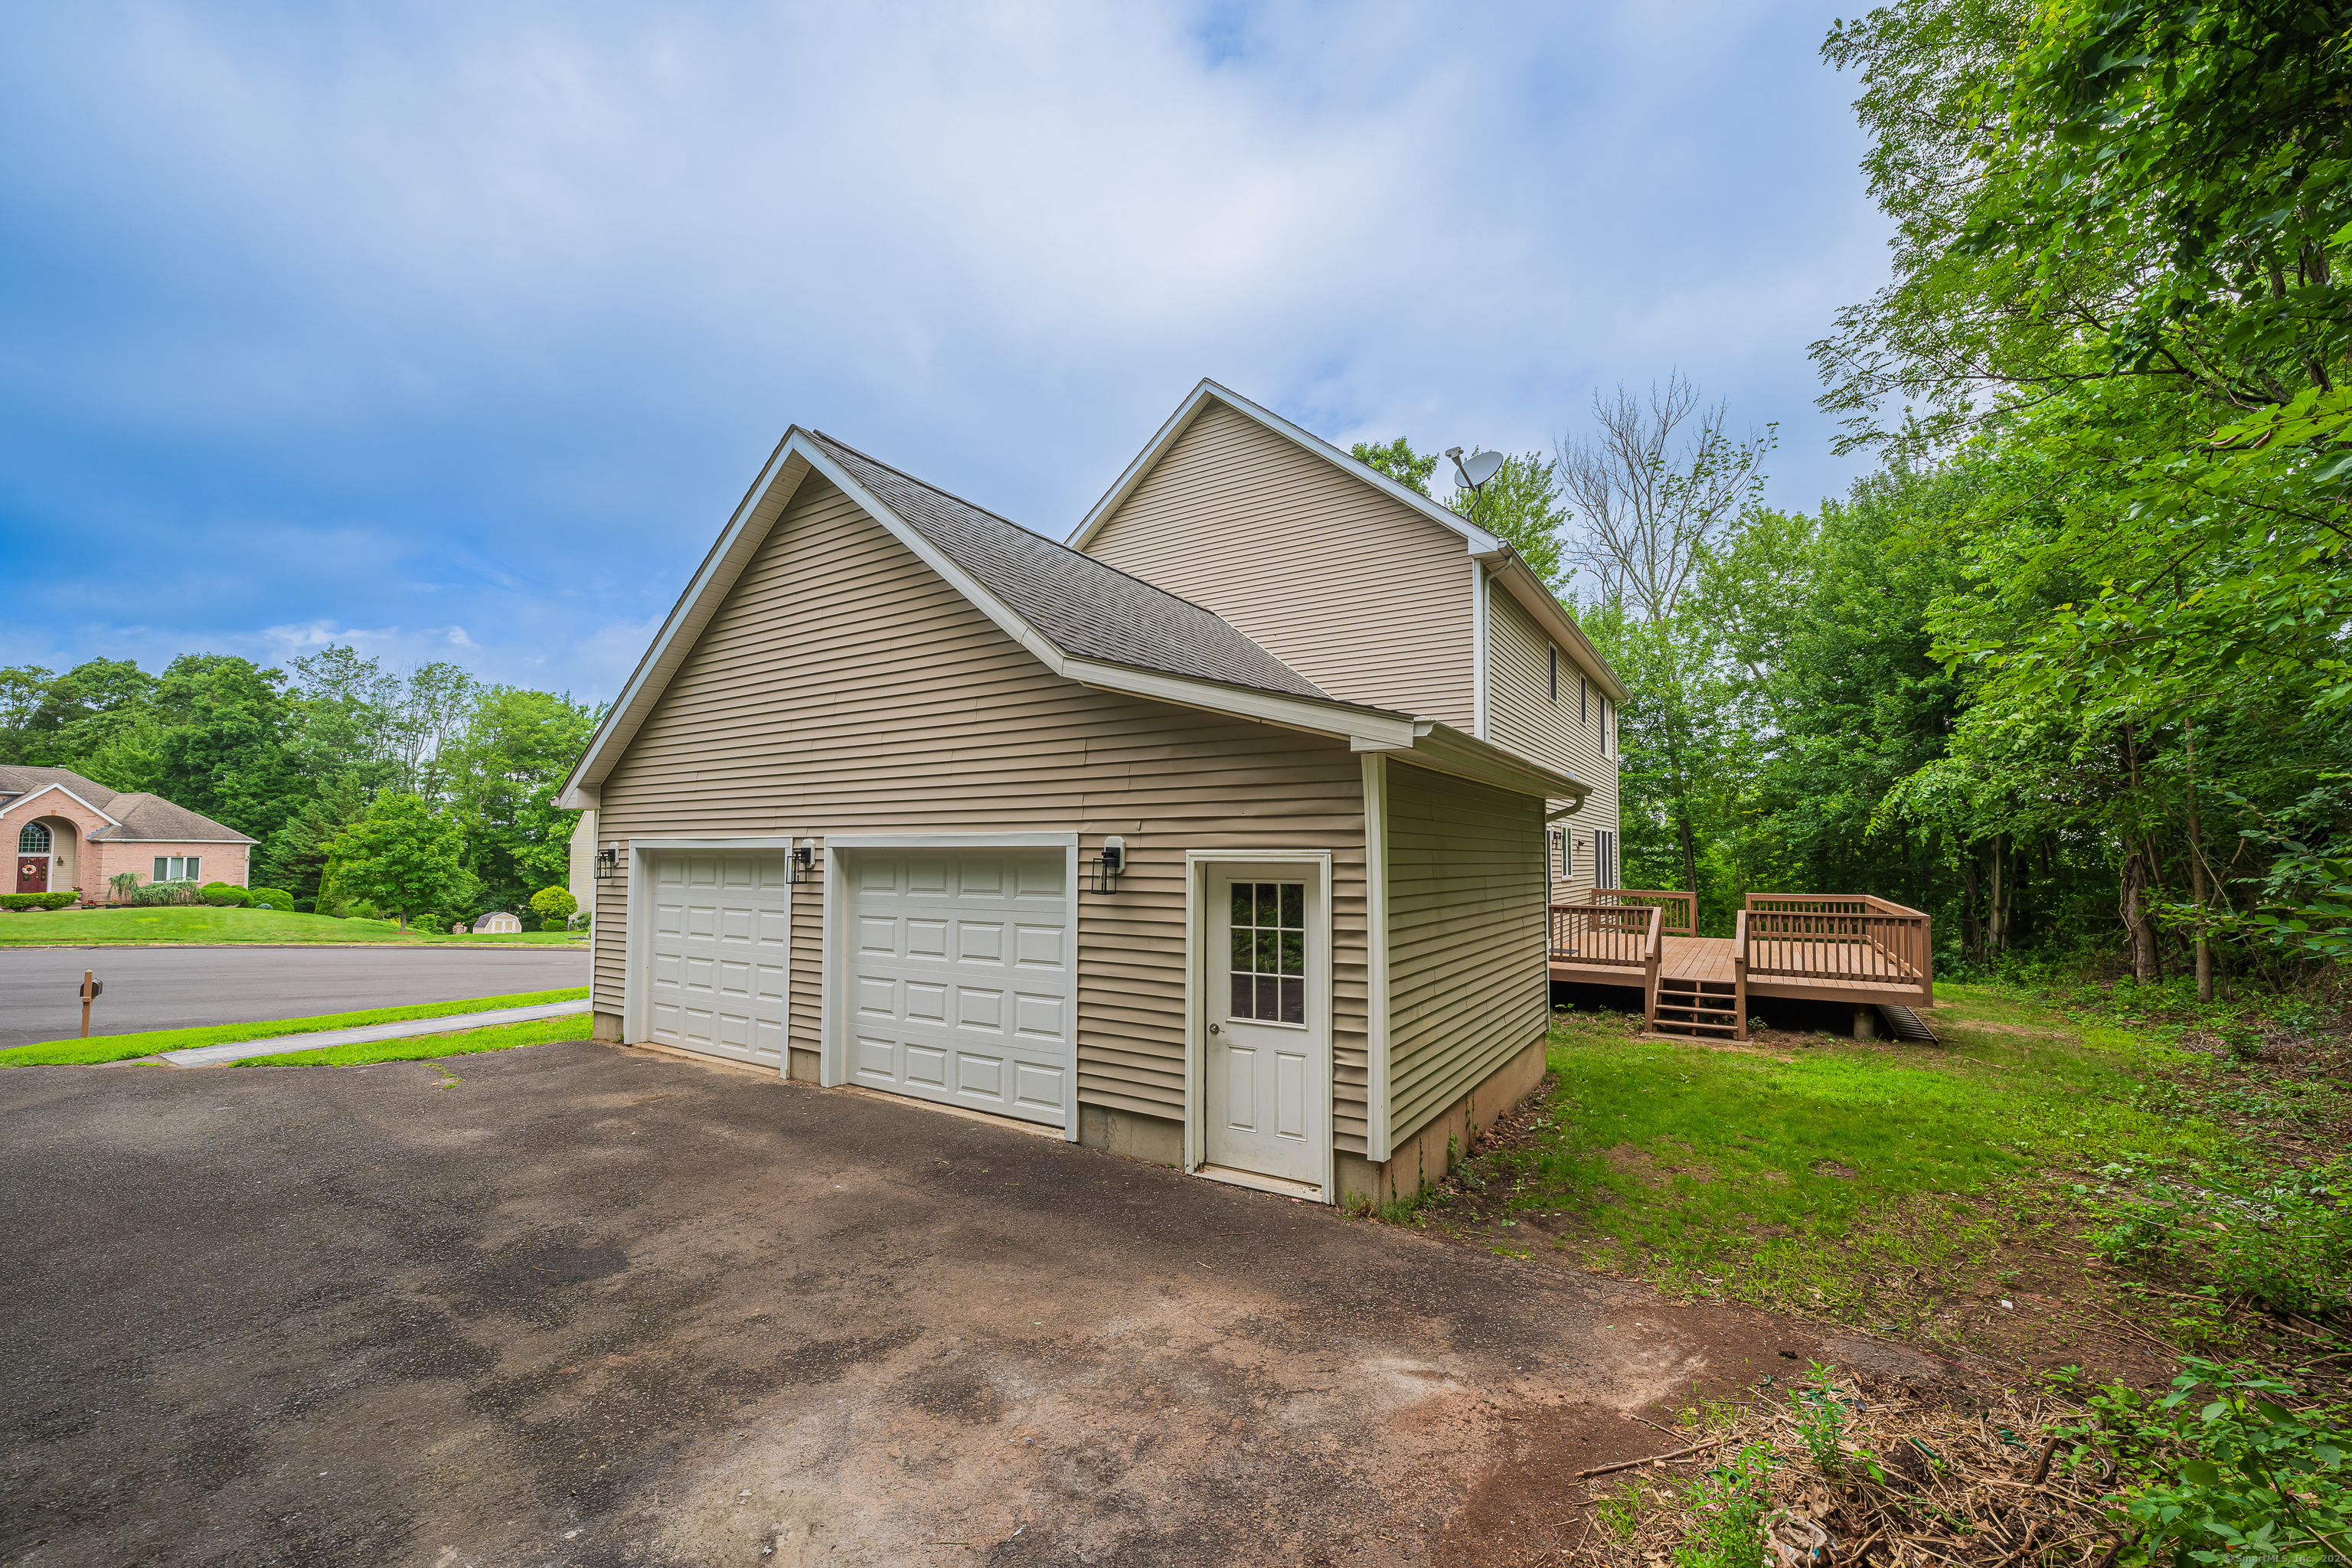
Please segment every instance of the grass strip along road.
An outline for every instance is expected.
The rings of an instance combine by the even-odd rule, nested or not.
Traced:
[[[529,931],[499,935],[458,935],[414,928],[404,933],[394,921],[229,907],[199,906],[130,907],[0,913],[0,947],[164,943],[392,943],[414,945],[531,945],[583,946],[586,931]]]
[[[438,1058],[591,1037],[593,1016],[582,1014],[462,1032],[363,1042],[307,1051],[293,1051],[239,1060],[236,1067],[353,1066],[383,1061]]]
[[[441,1018],[470,1013],[586,998],[589,990],[583,986],[512,994],[376,1009],[305,1018],[238,1023],[115,1036],[40,1042],[0,1050],[0,1067],[47,1065],[93,1065],[150,1056],[164,1051],[413,1020]],[[351,1061],[390,1059],[431,1054],[457,1054],[497,1047],[454,1045],[468,1036],[437,1036],[429,1040],[377,1041],[344,1047],[355,1053],[428,1042],[437,1048],[350,1057]],[[586,1037],[589,1019],[583,1015],[509,1026],[512,1030],[541,1032],[532,1039],[513,1038],[509,1044],[540,1043],[544,1039]],[[304,1053],[328,1058],[334,1051]],[[505,1034],[507,1030],[482,1030],[480,1035]],[[544,1033],[560,1026],[571,1033]]]

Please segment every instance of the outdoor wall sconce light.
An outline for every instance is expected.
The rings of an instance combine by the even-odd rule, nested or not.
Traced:
[[[594,877],[600,881],[613,879],[617,875],[618,855],[616,847],[608,845],[596,851]]]
[[[1088,862],[1093,879],[1093,890],[1099,894],[1115,893],[1118,878],[1126,868],[1126,848],[1122,837],[1114,836],[1106,838],[1100,854]]]
[[[791,881],[795,884],[806,883],[813,870],[816,853],[813,840],[802,839],[791,850]]]

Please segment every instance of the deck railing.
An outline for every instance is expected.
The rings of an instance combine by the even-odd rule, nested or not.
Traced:
[[[1595,889],[1591,897],[1591,903],[1638,907],[1660,907],[1664,912],[1664,933],[1670,936],[1691,936],[1696,934],[1696,896],[1691,892],[1664,889]]]
[[[1750,894],[1747,900],[1739,941],[1747,973],[1920,986],[1924,1005],[1932,1005],[1932,935],[1930,917],[1920,911],[1868,895]]]
[[[1553,904],[1549,908],[1549,949],[1552,961],[1622,968],[1642,973],[1646,1016],[1654,1026],[1657,1016],[1658,980],[1664,948],[1665,910],[1657,904],[1595,903],[1574,905]]]

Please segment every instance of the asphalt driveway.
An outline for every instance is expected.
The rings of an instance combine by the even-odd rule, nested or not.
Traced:
[[[84,970],[94,971],[106,987],[93,1011],[92,1034],[117,1035],[154,1029],[296,1017],[586,985],[590,980],[587,951],[534,946],[406,949],[254,947],[241,945],[135,948],[0,948],[0,1047],[74,1036],[80,1030],[78,990]]]
[[[424,1564],[1386,1563],[1558,1562],[1579,1467],[1671,1446],[1629,1415],[1700,1386],[1746,1386],[1794,1353],[1882,1363],[1900,1353],[1737,1311],[1662,1308],[1636,1289],[1493,1256],[1049,1140],[870,1098],[577,1041],[459,1060],[339,1068],[24,1068],[0,1075],[0,1189],[12,1196],[0,1243],[0,1557],[12,1563]]]

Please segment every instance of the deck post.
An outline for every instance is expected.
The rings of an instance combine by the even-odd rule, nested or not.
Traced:
[[[1749,1038],[1748,1017],[1748,913],[1744,909],[1737,912],[1732,957],[1734,989],[1734,1040],[1745,1041]]]
[[[1650,908],[1647,936],[1644,947],[1645,998],[1645,1032],[1655,1033],[1658,1021],[1660,975],[1663,952],[1663,909],[1654,905]]]
[[[1874,1038],[1876,1031],[1877,1013],[1875,1006],[1864,1005],[1856,1007],[1853,1012],[1853,1037],[1856,1041],[1865,1041]]]

